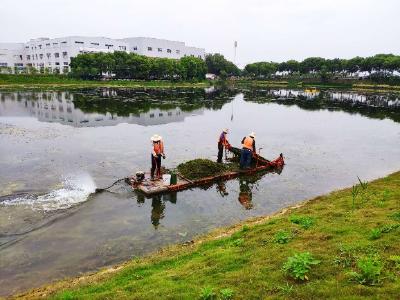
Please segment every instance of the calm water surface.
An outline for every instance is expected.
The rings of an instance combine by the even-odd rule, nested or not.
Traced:
[[[207,90],[116,90],[106,89],[48,92],[0,91],[0,295],[5,295],[40,285],[47,282],[108,266],[155,250],[169,244],[191,240],[194,236],[219,226],[231,224],[247,218],[271,213],[296,202],[339,188],[355,184],[358,175],[364,180],[376,178],[400,169],[400,96],[396,94],[364,94],[331,90],[324,91],[271,89],[267,90],[217,91],[211,88]],[[171,168],[187,160],[200,157],[216,160],[216,143],[220,130],[226,126],[230,129],[229,139],[232,144],[238,146],[243,136],[254,130],[257,135],[256,142],[263,156],[273,159],[283,152],[287,163],[281,174],[272,173],[261,176],[231,180],[223,186],[217,185],[149,198],[136,194],[124,185],[116,186],[113,193],[91,194],[95,188],[105,186],[136,171],[149,169],[150,136],[156,133],[164,136],[167,158],[163,163]]]

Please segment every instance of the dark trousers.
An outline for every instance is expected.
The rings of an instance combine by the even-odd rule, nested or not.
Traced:
[[[153,179],[155,171],[157,168],[157,172],[156,175],[159,176],[161,175],[161,154],[160,154],[155,157],[151,153],[151,176]]]
[[[224,148],[222,143],[218,143],[218,157],[217,162],[221,162],[220,163],[222,162],[223,152],[223,148]]]
[[[240,163],[240,167],[241,169],[248,168],[250,167],[252,156],[252,151],[248,149],[244,148],[241,151]]]

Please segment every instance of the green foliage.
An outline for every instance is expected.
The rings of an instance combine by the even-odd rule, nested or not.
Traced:
[[[244,240],[243,238],[239,238],[234,240],[233,240],[231,244],[234,246],[238,247],[243,245],[244,244]]]
[[[288,243],[292,238],[292,237],[291,233],[290,233],[285,230],[279,230],[279,231],[275,233],[274,238],[275,239],[273,239],[275,243],[284,244]]]
[[[227,78],[225,77],[232,75],[236,76],[240,75],[240,70],[236,65],[229,61],[225,59],[226,58],[222,55],[217,53],[215,54],[210,54],[206,55],[205,61],[207,66],[207,70],[209,74],[210,73],[218,75],[222,78],[223,77]]]
[[[313,258],[313,256],[308,252],[303,252],[301,253],[297,253],[293,256],[289,257],[283,266],[283,270],[290,276],[295,279],[304,281],[309,279],[307,275],[313,265],[317,265],[321,262]]]
[[[329,79],[331,74],[342,75],[351,74],[356,72],[365,71],[370,72],[375,71],[370,77],[386,77],[400,71],[400,56],[391,54],[377,54],[377,55],[363,58],[358,56],[350,59],[341,59],[337,58],[331,59],[326,59],[319,57],[310,57],[299,62],[295,60],[291,60],[279,63],[273,62],[262,62],[252,63],[245,66],[245,70],[246,74],[255,77],[269,77],[275,74],[276,71],[287,72],[291,75],[299,73],[304,75],[315,76],[320,76],[323,81]]]
[[[107,76],[119,79],[134,79],[145,80],[154,79],[185,80],[197,80],[204,79],[207,69],[206,63],[202,59],[189,56],[183,57],[178,60],[163,58],[157,58],[144,56],[125,52],[117,51],[113,53],[92,53],[80,54],[71,59],[71,71],[74,77],[85,79],[98,79],[104,76]]]
[[[294,214],[289,216],[289,221],[295,224],[301,225],[300,226],[304,229],[308,229],[315,224],[315,219],[311,217],[302,215],[296,215]]]
[[[202,300],[213,300],[217,299],[217,294],[215,293],[213,288],[209,287],[206,287],[202,288],[199,298]]]
[[[375,256],[364,257],[359,259],[357,262],[358,271],[350,272],[349,274],[352,280],[354,280],[361,284],[366,285],[375,285],[381,282],[381,274],[384,266],[379,257],[379,256],[375,255]]]
[[[235,292],[231,289],[227,288],[223,289],[220,290],[221,299],[224,300],[229,300],[233,299],[234,293]]]
[[[399,222],[400,222],[400,211],[398,212],[396,212],[390,215],[390,219],[391,218]]]
[[[279,286],[278,288],[281,292],[283,294],[287,295],[292,293],[293,292],[294,286],[289,284],[290,283],[286,282],[286,285]]]
[[[394,265],[396,269],[400,269],[400,255],[391,255],[389,259],[389,261],[391,261]]]
[[[374,240],[379,239],[381,237],[382,233],[382,232],[379,228],[375,228],[371,230],[369,235],[369,239]]]

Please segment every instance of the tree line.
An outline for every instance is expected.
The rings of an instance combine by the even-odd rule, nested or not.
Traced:
[[[85,79],[98,79],[107,75],[117,79],[138,79],[145,80],[158,79],[181,80],[199,80],[204,79],[207,71],[207,67],[205,61],[199,58],[188,56],[183,57],[179,60],[166,58],[155,58],[119,51],[111,53],[90,53],[80,54],[71,59],[71,75],[77,77]]]
[[[270,77],[278,72],[285,73],[289,75],[300,74],[298,75],[311,74],[338,74],[347,75],[359,72],[368,72],[374,76],[379,76],[384,77],[393,76],[395,72],[400,72],[400,56],[389,54],[376,54],[378,55],[367,57],[359,57],[359,56],[349,59],[341,59],[337,58],[333,59],[326,59],[319,57],[311,57],[307,58],[302,61],[290,60],[281,63],[271,62],[257,62],[246,65],[242,74],[245,75],[255,77]]]

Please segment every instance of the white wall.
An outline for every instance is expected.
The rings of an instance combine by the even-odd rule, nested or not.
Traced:
[[[0,65],[14,68],[16,65],[20,67],[33,67],[38,70],[42,69],[57,70],[61,73],[70,71],[69,65],[71,61],[71,57],[74,57],[81,53],[96,52],[104,52],[125,51],[147,56],[152,57],[158,57],[178,59],[184,56],[193,56],[205,59],[205,49],[186,46],[184,42],[161,39],[142,37],[136,37],[121,39],[114,39],[103,37],[93,37],[71,36],[70,37],[56,38],[52,39],[46,38],[31,39],[28,43],[0,43]]]

